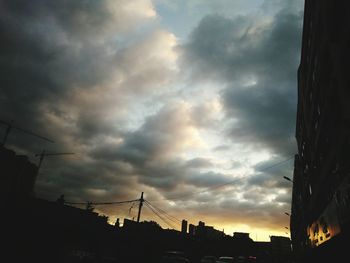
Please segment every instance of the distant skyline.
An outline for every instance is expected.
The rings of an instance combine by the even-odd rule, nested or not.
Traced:
[[[55,200],[63,193],[68,201],[119,201],[137,199],[143,191],[146,198],[172,215],[196,225],[200,220],[230,235],[234,232],[249,232],[252,239],[269,240],[270,235],[286,236],[285,226],[289,226],[289,218],[292,184],[282,176],[293,177],[293,156],[296,152],[295,129],[297,97],[297,72],[300,56],[303,10],[303,1],[264,0],[157,0],[43,1],[0,0],[0,62],[2,87],[0,91],[0,120],[15,120],[14,124],[54,140],[54,144],[11,130],[6,146],[30,157],[33,162],[38,163],[35,153],[48,152],[74,152],[74,155],[45,158],[39,172],[35,190],[38,197]],[[135,217],[136,205],[131,210],[129,206],[98,206],[95,211],[109,216],[110,220]],[[145,206],[141,220],[155,220],[165,227]],[[4,135],[6,127],[0,124],[0,136]]]

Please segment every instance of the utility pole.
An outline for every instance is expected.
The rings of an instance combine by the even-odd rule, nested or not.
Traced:
[[[144,201],[143,196],[144,192],[142,192],[141,195],[141,197],[139,201],[140,201],[139,206],[138,214],[137,221],[138,223],[140,219],[141,211],[143,204]]]

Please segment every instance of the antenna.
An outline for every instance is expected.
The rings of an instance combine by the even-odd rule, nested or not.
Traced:
[[[5,133],[5,137],[4,135],[3,141],[1,145],[4,146],[7,140],[7,138],[9,134],[12,129],[16,129],[22,132],[39,138],[50,142],[53,143],[55,142],[52,140],[37,134],[31,131],[23,129],[19,127],[13,125],[13,122],[15,121],[11,120],[10,122],[5,122],[7,121],[0,120],[0,124],[6,125],[7,127]]]

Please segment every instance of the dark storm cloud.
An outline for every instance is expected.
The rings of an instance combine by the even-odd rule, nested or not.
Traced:
[[[1,27],[0,31],[2,47],[0,52],[1,59],[0,63],[1,73],[0,80],[2,84],[1,96],[2,100],[0,104],[1,112],[1,118],[6,120],[13,119],[23,127],[33,130],[45,135],[49,133],[45,129],[47,126],[43,117],[41,106],[43,102],[54,103],[63,96],[71,86],[67,78],[72,74],[72,70],[70,61],[62,61],[67,69],[67,76],[63,76],[61,69],[54,64],[69,51],[64,50],[70,46],[65,45],[61,45],[58,41],[55,28],[51,28],[47,21],[40,21],[40,18],[46,13],[40,13],[44,7],[31,10],[25,10],[27,5],[23,3],[18,5],[19,11],[15,10],[16,5],[11,4],[11,8],[7,7],[7,2],[2,1],[0,20]],[[47,18],[51,17],[50,12],[47,12]],[[58,136],[51,135],[56,141]],[[81,71],[78,67],[76,71]],[[35,0],[33,4],[35,7]]]
[[[191,42],[184,46],[184,63],[191,66],[192,72],[192,77],[200,81],[208,78],[225,83],[226,87],[222,92],[222,99],[227,118],[233,120],[228,132],[233,141],[254,144],[258,147],[266,147],[278,154],[288,155],[294,153],[294,128],[296,109],[296,72],[299,56],[301,20],[301,14],[292,10],[283,9],[274,16],[272,21],[260,21],[246,16],[230,19],[215,15],[205,17],[191,35]]]
[[[128,165],[119,161],[111,162],[107,160],[98,160],[88,159],[72,156],[73,157],[59,158],[54,158],[46,157],[41,167],[38,180],[36,186],[36,192],[42,197],[52,199],[56,197],[60,194],[65,194],[68,200],[81,201],[85,201],[89,200],[100,201],[119,199],[123,197],[130,197],[131,192],[129,187],[133,186],[135,182],[132,171]],[[96,195],[92,189],[100,189],[99,191],[95,191]]]
[[[153,49],[153,42],[165,43],[161,38],[167,40],[168,35],[163,32],[151,34],[150,39],[139,40],[140,45],[126,46],[123,41],[139,23],[152,16],[152,10],[144,10],[136,4],[128,11],[128,1],[123,0],[109,1],[88,1],[84,0],[72,1],[8,1],[2,0],[0,12],[0,35],[2,40],[0,44],[0,68],[2,73],[0,79],[2,86],[0,97],[1,118],[8,120],[13,119],[25,127],[37,131],[39,126],[42,133],[50,134],[60,140],[61,135],[55,133],[55,129],[50,128],[54,119],[65,123],[66,133],[72,133],[75,139],[89,139],[97,133],[113,134],[113,119],[108,111],[122,111],[126,98],[130,93],[143,91],[146,87],[149,92],[151,83],[161,83],[168,77],[169,69],[161,63],[154,63],[154,60],[161,60]],[[141,53],[148,54],[143,57],[149,64],[157,64],[150,70],[139,67]],[[111,107],[116,104],[120,105],[119,110]],[[140,83],[136,88],[128,84]],[[111,91],[119,89],[118,93]]]
[[[33,155],[42,151],[42,147],[51,152],[76,152],[77,159],[55,158],[43,161],[36,187],[41,196],[52,199],[65,192],[75,199],[106,200],[133,194],[136,182],[134,170],[130,163],[114,158],[112,148],[118,148],[118,142],[126,133],[115,124],[124,124],[123,119],[118,118],[125,112],[127,98],[137,94],[145,94],[165,83],[172,71],[169,67],[167,57],[159,52],[171,52],[174,38],[171,34],[163,31],[151,32],[147,37],[141,36],[134,42],[135,30],[142,22],[156,15],[151,4],[148,0],[138,2],[130,8],[127,0],[106,1],[88,1],[84,0],[72,1],[10,1],[0,0],[0,80],[2,87],[0,91],[0,120],[15,120],[14,124],[53,139],[56,143],[52,145],[45,144],[34,137],[26,136],[15,130],[11,131],[7,146],[26,153],[34,161]],[[106,146],[95,153],[91,154],[96,145]],[[119,190],[111,189],[110,185],[117,185]],[[124,43],[126,39],[134,44],[128,45]],[[153,66],[144,67],[143,62]],[[0,126],[2,133],[6,126]]]
[[[27,107],[26,110],[37,110],[37,107],[29,107],[24,105],[34,106],[39,100],[52,98],[63,93],[72,86],[66,84],[73,84],[77,81],[94,84],[90,82],[100,80],[96,75],[103,74],[103,71],[98,70],[94,67],[86,69],[93,63],[86,64],[81,68],[82,62],[87,61],[88,57],[100,57],[99,51],[91,48],[88,43],[84,48],[78,46],[81,40],[78,36],[83,35],[90,38],[97,29],[103,28],[111,18],[111,14],[106,10],[105,1],[90,2],[83,5],[83,1],[42,1],[36,0],[29,3],[25,1],[1,1],[0,31],[1,37],[1,64],[3,89],[4,97],[16,108]]]

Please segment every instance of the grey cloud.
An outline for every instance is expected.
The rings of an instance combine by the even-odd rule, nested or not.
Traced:
[[[239,89],[226,90],[224,94],[224,101],[227,108],[227,115],[234,117],[238,117],[238,121],[232,124],[228,134],[234,138],[246,142],[254,142],[259,146],[268,147],[272,150],[285,156],[291,155],[296,150],[295,146],[294,133],[295,125],[294,120],[296,115],[294,95],[292,88],[287,91],[280,92],[270,87],[258,87],[254,91],[241,88]]]
[[[271,201],[268,199],[274,196],[274,198],[271,205],[275,205],[278,203],[282,203],[285,205],[290,205],[291,191],[288,190],[290,189],[284,189],[281,192],[282,188],[267,184],[263,186],[265,187],[261,187],[261,185],[247,185],[244,187],[244,191],[243,198],[248,202],[254,203],[255,204],[259,204],[260,202],[265,203]]]
[[[265,1],[264,1],[261,7],[263,11],[267,12],[271,12],[280,10],[282,8],[289,10],[292,10],[296,12],[301,12],[303,8],[303,6],[304,0],[285,1],[283,0],[267,0]]]
[[[286,204],[288,206],[290,205],[292,200],[291,195],[291,193],[289,192],[286,194],[285,194],[277,196],[275,200],[276,202]]]
[[[45,160],[37,184],[37,192],[52,200],[63,192],[71,193],[71,198],[109,199],[118,195],[127,196],[126,192],[133,192],[134,167],[120,158],[114,158],[112,148],[119,148],[115,141],[126,136],[119,126],[131,95],[140,94],[151,91],[152,87],[158,88],[167,81],[172,71],[167,63],[166,57],[159,57],[157,53],[164,46],[164,53],[171,49],[171,35],[166,32],[155,32],[146,37],[137,35],[136,28],[152,14],[136,7],[130,10],[125,9],[129,2],[125,0],[103,1],[8,1],[2,0],[0,4],[0,64],[2,88],[0,92],[0,119],[7,120],[13,119],[16,125],[53,139],[56,143],[51,145],[13,130],[10,135],[7,146],[24,152],[32,157],[33,153],[39,153],[45,148],[54,152],[67,151],[74,152],[82,158],[75,160]],[[103,149],[92,154],[97,145],[105,145]],[[109,188],[111,184],[119,186],[117,191]],[[124,43],[126,39],[135,43],[129,46]],[[147,63],[151,67],[144,67],[142,63]],[[107,190],[103,196],[101,189]],[[2,125],[1,132],[6,128]],[[160,46],[154,47],[155,42]]]
[[[214,148],[213,149],[214,153],[216,151],[226,151],[230,150],[231,146],[227,145],[220,145]]]
[[[170,37],[164,33],[155,33],[148,39],[139,39],[140,45],[125,45],[122,40],[134,38],[133,30],[136,25],[150,16],[149,9],[144,12],[136,7],[126,11],[129,1],[124,0],[108,1],[47,1],[37,0],[29,2],[23,1],[3,1],[1,3],[0,18],[0,34],[2,40],[0,46],[0,68],[2,72],[0,80],[4,85],[0,93],[1,119],[14,119],[23,126],[33,130],[38,126],[42,132],[52,133],[52,137],[62,137],[54,132],[55,128],[50,127],[64,124],[67,135],[71,132],[74,139],[91,138],[93,133],[106,131],[113,132],[115,119],[106,116],[106,112],[112,111],[116,114],[125,110],[126,97],[139,92],[150,91],[152,85],[159,87],[155,83],[164,83],[172,72],[169,67],[160,63],[153,49],[154,42],[166,43],[158,41],[161,36]],[[146,55],[147,63],[153,65],[150,71],[139,67],[142,62],[142,51]],[[131,56],[135,50],[140,50],[139,57]],[[52,123],[53,118],[61,120]],[[132,74],[127,68],[133,68]],[[117,94],[114,90],[120,90]]]
[[[119,144],[103,144],[96,147],[90,152],[90,156],[95,159],[100,160],[117,161],[129,165],[132,174],[136,175],[140,183],[156,188],[164,194],[171,196],[175,193],[181,192],[180,188],[184,185],[189,185],[202,188],[229,182],[229,177],[223,174],[210,172],[214,165],[211,159],[205,158],[196,158],[187,160],[177,157],[182,151],[187,149],[188,140],[191,140],[191,129],[195,123],[192,119],[191,111],[184,105],[180,104],[169,105],[160,109],[157,113],[146,118],[144,124],[134,131],[126,134],[122,136],[122,142]]]
[[[190,168],[205,168],[212,167],[213,165],[210,159],[204,158],[196,158],[189,160],[186,162],[186,166]]]
[[[183,63],[191,67],[192,77],[199,81],[209,78],[227,84],[221,95],[227,118],[232,120],[232,124],[228,130],[228,135],[236,142],[242,142],[268,148],[276,153],[286,155],[295,152],[294,128],[296,109],[296,72],[299,56],[300,38],[302,15],[291,10],[283,9],[276,14],[270,23],[262,23],[252,17],[244,16],[233,19],[225,18],[217,15],[205,17],[191,35],[191,42],[184,46]]]
[[[293,159],[280,163],[277,158],[273,158],[269,160],[255,165],[255,174],[249,178],[249,185],[255,185],[259,186],[280,188],[289,189],[291,186],[290,182],[285,180],[283,177],[284,176],[290,177],[293,165]]]
[[[187,163],[176,155],[186,148],[187,139],[191,139],[188,130],[193,124],[190,116],[184,116],[186,109],[181,109],[181,105],[170,105],[161,109],[157,114],[149,116],[141,127],[133,132],[122,135],[122,142],[119,144],[110,144],[100,145],[94,148],[90,153],[91,158],[102,160],[118,161],[129,165],[134,175],[137,175],[138,181],[143,184],[157,188],[159,190],[175,190],[177,186],[181,184],[184,177],[188,174],[187,170],[192,166],[205,165],[205,160],[192,160]]]
[[[198,187],[213,187],[228,183],[228,182],[233,181],[229,176],[220,173],[216,173],[211,171],[209,172],[205,172],[192,174],[187,177],[186,180],[189,184],[192,184]]]
[[[105,201],[123,198],[137,197],[130,194],[130,188],[136,180],[133,180],[133,175],[128,169],[128,167],[124,167],[122,163],[114,162],[114,163],[103,161],[76,159],[74,157],[66,158],[51,158],[47,157],[44,161],[42,165],[36,187],[36,191],[40,197],[44,197],[52,200],[61,194],[65,194],[67,200],[74,201],[85,201],[89,200],[100,201]],[[100,191],[91,191],[88,189],[100,189]]]
[[[133,156],[137,158],[151,160],[166,158],[172,156],[188,147],[187,145],[192,139],[191,129],[194,127],[193,122],[185,104],[175,104],[164,107],[156,114],[148,117],[140,128],[134,132],[127,134],[124,143],[119,149],[122,152],[124,152],[131,157]]]

